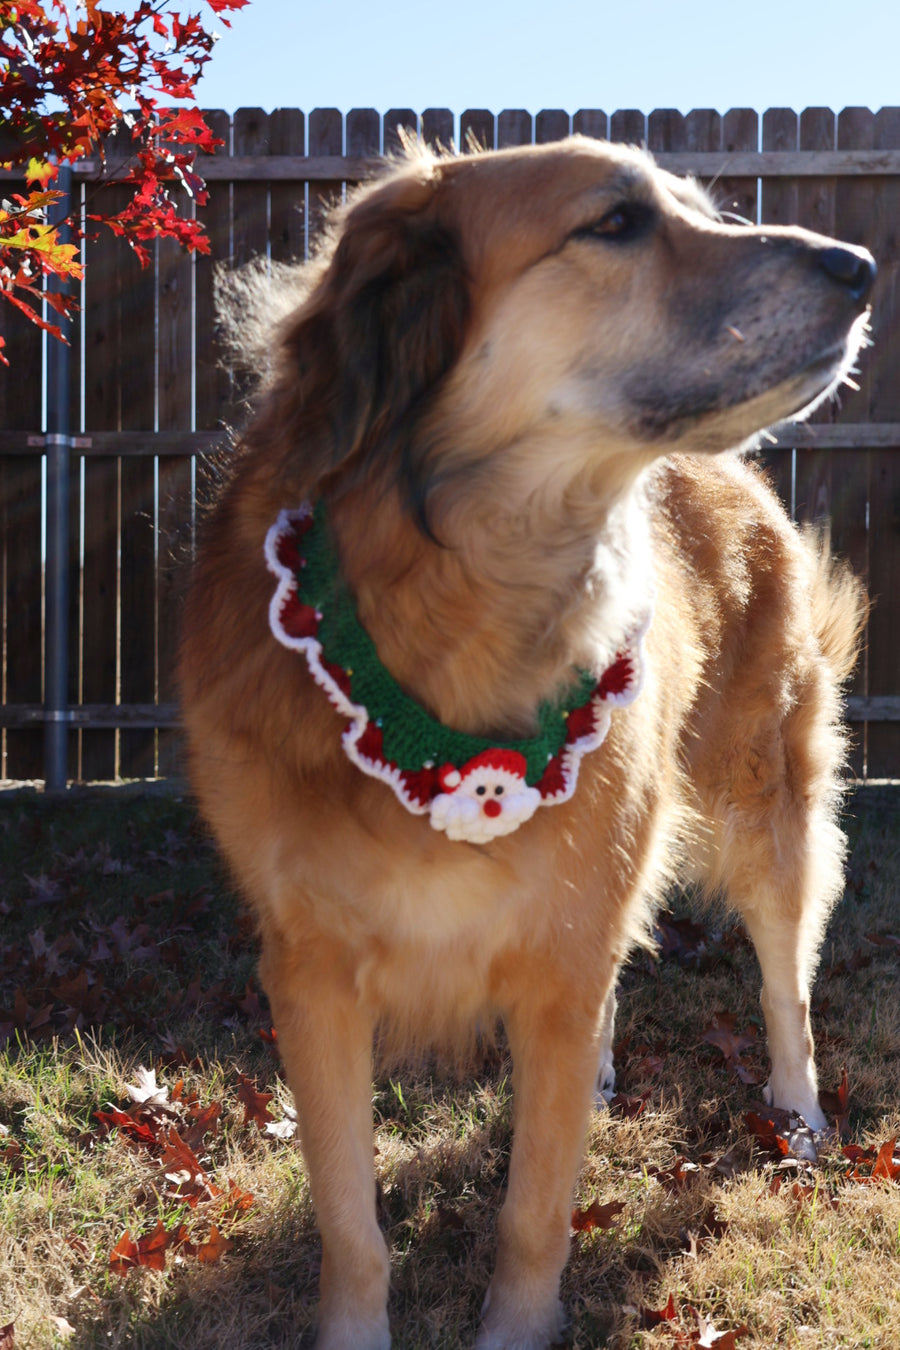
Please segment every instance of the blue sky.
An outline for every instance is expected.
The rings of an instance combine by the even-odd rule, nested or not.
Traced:
[[[686,112],[695,107],[748,107],[869,106],[900,105],[900,0],[742,0],[496,0],[375,4],[360,0],[252,0],[223,33],[198,95],[206,107],[339,107],[411,108],[448,107],[457,113],[473,107],[528,109],[598,107],[605,109],[671,107]]]

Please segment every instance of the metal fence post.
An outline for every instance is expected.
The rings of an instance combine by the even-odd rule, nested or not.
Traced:
[[[68,778],[68,734],[71,718],[68,701],[69,494],[70,490],[70,349],[66,342],[47,336],[47,432],[45,438],[47,470],[46,489],[45,638],[44,702],[45,708],[44,761],[46,792],[60,792],[66,790]],[[68,242],[69,232],[67,222],[71,209],[72,170],[68,164],[59,169],[57,184],[63,195],[50,211],[50,222],[60,225],[59,242]],[[49,289],[64,291],[67,283],[61,278],[52,277],[49,282]]]

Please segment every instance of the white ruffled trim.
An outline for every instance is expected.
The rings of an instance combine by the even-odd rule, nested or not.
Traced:
[[[611,724],[611,707],[629,707],[644,688],[645,674],[644,641],[652,619],[653,607],[651,602],[646,614],[634,634],[628,637],[622,651],[617,653],[613,665],[623,657],[630,658],[634,675],[632,683],[622,692],[607,695],[595,694],[592,699],[592,709],[595,719],[595,728],[592,732],[563,747],[559,754],[565,787],[557,793],[542,799],[544,805],[559,804],[571,799],[577,785],[580,762],[584,755],[598,748],[606,738]]]
[[[266,536],[265,555],[268,568],[278,578],[278,585],[269,605],[269,624],[274,635],[282,645],[305,656],[313,679],[325,692],[335,709],[352,723],[341,736],[343,748],[349,759],[364,773],[389,785],[405,807],[414,814],[427,814],[431,805],[423,805],[408,794],[399,769],[386,762],[378,762],[365,757],[357,747],[369,724],[368,710],[364,706],[353,703],[323,665],[321,644],[315,636],[295,637],[286,632],[281,621],[281,614],[286,602],[298,594],[295,574],[278,558],[278,544],[283,535],[292,534],[294,522],[306,520],[312,513],[308,503],[298,510],[282,510]]]

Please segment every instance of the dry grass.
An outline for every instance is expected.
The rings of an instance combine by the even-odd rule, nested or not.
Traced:
[[[0,1328],[15,1322],[14,1347],[134,1347],[138,1350],[265,1350],[310,1343],[319,1247],[300,1159],[292,1145],[244,1124],[239,1073],[276,1095],[271,1112],[289,1100],[259,1030],[267,1015],[251,989],[254,953],[226,887],[188,806],[173,799],[111,797],[48,806],[37,800],[12,799],[0,848],[0,1027],[17,1022],[0,1062],[0,1253]],[[837,1140],[813,1167],[779,1173],[743,1120],[759,1089],[744,1083],[703,1035],[717,1012],[729,1011],[741,1032],[758,1023],[758,971],[741,934],[703,916],[705,949],[690,941],[666,959],[636,958],[624,976],[619,1015],[620,1085],[627,1094],[649,1093],[642,1114],[631,1120],[620,1108],[593,1118],[577,1204],[620,1202],[613,1226],[575,1235],[563,1293],[572,1315],[572,1349],[686,1345],[701,1313],[722,1333],[746,1327],[738,1347],[900,1346],[900,1181],[859,1182]],[[392,1321],[398,1350],[471,1345],[492,1260],[493,1234],[508,1162],[511,1103],[508,1061],[500,1048],[468,1079],[422,1069],[377,1082],[375,1099],[381,1216],[393,1255]],[[836,1089],[846,1063],[851,1087],[846,1140],[875,1146],[900,1133],[900,950],[871,943],[865,935],[899,933],[900,834],[897,795],[863,791],[855,801],[848,891],[826,937],[814,1011],[822,1083]],[[165,1198],[154,1151],[99,1128],[94,1111],[127,1103],[138,1065],[153,1063],[169,1091],[223,1105],[217,1133],[207,1132],[197,1156],[220,1190],[231,1181],[255,1198],[252,1208],[222,1222],[233,1249],[214,1262],[169,1250],[166,1269],[111,1273],[109,1255],[126,1229],[134,1236],[184,1224],[198,1243],[209,1232],[211,1208]],[[763,1042],[741,1056],[749,1077],[764,1066]],[[663,1309],[671,1294],[677,1318],[651,1327],[648,1312]]]

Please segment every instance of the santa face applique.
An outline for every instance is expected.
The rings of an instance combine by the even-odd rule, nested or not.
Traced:
[[[524,756],[515,751],[489,750],[478,755],[459,768],[448,766],[441,771],[440,778],[443,790],[431,803],[431,823],[434,828],[444,831],[450,840],[481,844],[512,832],[531,817],[541,803],[541,793],[525,782],[526,764]]]

